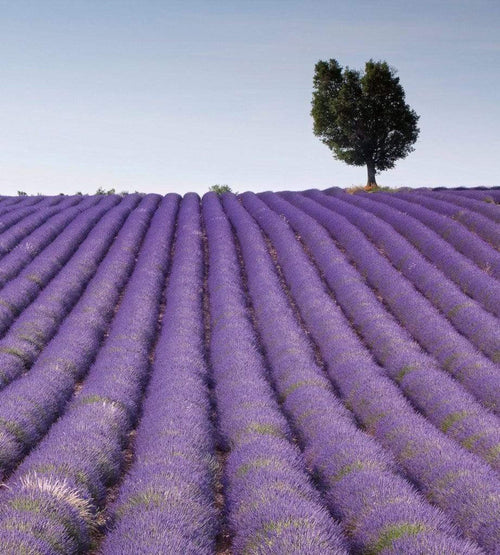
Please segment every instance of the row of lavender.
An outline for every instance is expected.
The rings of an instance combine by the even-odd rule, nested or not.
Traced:
[[[314,192],[299,194],[224,196],[222,205],[213,193],[204,198],[202,215],[196,195],[187,195],[180,205],[177,196],[116,199],[28,199],[6,207],[5,231],[12,251],[0,260],[0,273],[7,268],[0,306],[6,307],[1,345],[3,390],[0,394],[0,467],[8,482],[0,513],[0,534],[8,553],[77,553],[95,549],[104,532],[103,553],[215,553],[226,528],[237,553],[393,553],[494,552],[499,542],[499,402],[497,302],[495,216],[465,197],[439,201],[450,210],[465,212],[459,203],[468,203],[470,219],[432,211],[417,202],[377,195],[378,215],[373,202],[332,191],[330,196]],[[225,504],[217,508],[215,479],[221,472]],[[400,225],[400,209],[413,210],[407,227]],[[449,249],[452,269],[439,259],[439,249]],[[166,303],[159,332],[157,322],[162,297]],[[463,222],[479,220],[481,233]],[[457,248],[469,238],[478,248]],[[482,287],[470,288],[475,271]],[[133,463],[123,468],[133,450]]]

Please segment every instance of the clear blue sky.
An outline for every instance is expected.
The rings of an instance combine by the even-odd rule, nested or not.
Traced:
[[[451,186],[500,185],[500,4],[499,0],[407,1],[380,1],[209,0],[203,1],[15,0],[0,2],[0,193],[14,195],[18,189],[31,193],[94,192],[98,187],[157,192],[202,192],[215,183],[228,184],[237,191],[346,187],[366,183],[366,169],[338,162],[312,132],[310,109],[314,64],[320,59],[334,58],[353,68],[362,68],[367,59],[384,59],[397,69],[409,103],[420,116],[420,135],[415,151],[393,169],[378,175],[379,184],[391,186]]]

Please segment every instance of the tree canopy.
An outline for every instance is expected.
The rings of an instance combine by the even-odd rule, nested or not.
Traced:
[[[320,61],[316,64],[313,82],[314,87],[311,112],[314,122],[314,133],[332,150],[335,157],[351,165],[366,165],[368,174],[367,187],[376,186],[375,172],[393,168],[397,159],[404,158],[415,149],[411,146],[416,142],[419,132],[417,125],[419,117],[405,102],[405,93],[394,70],[384,61],[375,62],[371,60],[366,62],[364,74],[346,67],[344,70],[334,58],[328,61]]]

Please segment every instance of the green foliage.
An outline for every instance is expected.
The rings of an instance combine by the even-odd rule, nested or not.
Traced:
[[[111,195],[115,194],[115,189],[113,188],[106,191],[101,187],[99,187],[96,191],[95,195]]]
[[[370,555],[375,555],[380,553],[391,546],[394,541],[402,537],[416,535],[425,531],[425,526],[421,524],[409,522],[407,523],[395,524],[387,526],[381,534],[378,539],[367,551]]]
[[[18,190],[17,193],[18,196],[27,196],[27,193],[23,191]]]
[[[228,184],[216,184],[214,185],[209,187],[209,191],[214,192],[220,195],[227,192],[231,193],[232,191]]]
[[[396,160],[405,157],[414,150],[412,146],[417,140],[419,131],[417,124],[419,117],[405,102],[405,94],[394,69],[389,67],[385,61],[375,62],[371,60],[366,63],[364,74],[348,68],[343,69],[336,60],[320,61],[316,64],[313,85],[314,89],[311,114],[314,121],[314,133],[333,151],[334,157],[351,165],[366,165],[368,170],[368,187],[376,185],[375,172],[393,168]]]

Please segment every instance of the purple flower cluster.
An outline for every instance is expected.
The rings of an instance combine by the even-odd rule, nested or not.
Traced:
[[[77,205],[64,208],[58,213],[50,218],[46,218],[46,211],[42,211],[44,215],[43,223],[31,231],[31,226],[24,227],[19,225],[0,236],[0,250],[6,253],[0,261],[0,288],[14,277],[61,233],[83,212],[103,201],[94,197],[88,197]],[[25,220],[35,219],[37,212]],[[106,204],[110,206],[113,201],[107,201]],[[18,234],[18,228],[23,232]],[[79,220],[84,222],[84,217]]]
[[[299,435],[308,462],[324,489],[324,497],[332,513],[340,519],[356,551],[379,553],[400,553],[399,545],[403,543],[411,554],[421,550],[436,553],[440,546],[446,545],[450,552],[463,553],[481,553],[471,542],[459,538],[449,520],[438,510],[427,504],[413,489],[408,482],[396,474],[396,467],[391,457],[367,434],[358,429],[351,415],[336,398],[330,382],[316,361],[315,353],[297,319],[275,272],[272,260],[258,226],[232,195],[225,195],[222,201],[239,239],[246,270],[249,290],[262,340],[282,406]],[[324,338],[338,339],[339,331],[323,320],[319,304],[308,309],[308,315],[317,320]],[[355,375],[355,385],[349,398],[355,403],[357,391],[363,390],[366,379],[354,366],[348,369]],[[297,284],[305,290],[309,289],[307,278],[295,267]],[[363,411],[375,404],[369,398],[360,400],[363,406],[355,415],[363,421]],[[250,205],[259,200],[243,194],[244,204]],[[277,215],[272,227],[283,223]],[[346,360],[350,350],[339,355]],[[340,373],[343,365],[341,359],[337,366]],[[377,417],[384,404],[378,404]],[[376,426],[378,421],[372,420],[370,427]],[[318,303],[326,302],[320,295]],[[310,299],[315,304],[315,295]],[[293,300],[299,302],[294,293]]]
[[[38,206],[23,204],[22,205],[13,207],[1,214],[2,218],[0,221],[0,234],[3,233],[22,220],[32,214],[36,213],[39,208],[46,208],[54,205],[61,200],[56,197],[47,197],[42,200],[41,198],[37,201]]]
[[[83,295],[62,324],[57,333],[40,355],[29,372],[8,385],[0,394],[0,475],[11,470],[27,451],[35,446],[64,408],[77,383],[86,373],[97,352],[121,292],[132,270],[140,244],[159,199],[155,194],[145,197],[127,219]],[[110,218],[108,227],[102,230],[112,237],[117,230],[117,222]],[[76,269],[72,278],[79,277]]]
[[[77,196],[75,197],[60,197],[64,199],[56,204],[54,202],[45,206],[40,206],[35,210],[15,225],[0,233],[0,259],[7,253],[11,251],[22,239],[42,225],[51,217],[68,209],[82,203],[82,197]]]
[[[305,464],[292,438],[288,424],[280,409],[273,390],[266,378],[266,369],[249,316],[241,281],[240,268],[230,226],[220,205],[217,195],[209,193],[203,197],[203,213],[208,242],[208,287],[211,323],[210,330],[210,353],[217,405],[218,423],[222,440],[228,449],[224,479],[229,526],[232,532],[232,548],[235,553],[306,553],[310,555],[328,553],[345,553],[339,528],[322,505],[318,494],[305,472]]]
[[[31,207],[35,207],[36,211],[38,204],[43,206],[42,202],[51,205],[61,202],[62,196],[51,197],[39,196],[19,196],[17,197],[5,197],[0,206],[0,216],[2,216],[2,221],[4,216],[21,209]]]
[[[24,202],[30,202],[25,206],[30,206],[30,205],[41,201],[43,197],[33,197],[3,197],[0,204],[0,217],[10,212],[16,208],[16,204],[22,206]]]
[[[7,555],[103,554],[290,554],[477,555],[497,552],[500,539],[500,405],[499,252],[500,191],[409,191],[348,195],[337,187],[325,192],[204,195],[140,195],[0,197],[0,553]]]
[[[425,349],[437,359],[443,368],[447,370],[489,408],[500,414],[500,386],[498,369],[496,365],[478,352],[464,336],[468,334],[479,345],[484,345],[485,350],[491,350],[494,358],[496,352],[494,339],[499,327],[491,327],[491,317],[479,322],[468,312],[470,304],[457,302],[459,293],[437,283],[438,291],[427,287],[428,276],[414,258],[410,246],[397,248],[384,231],[383,225],[376,229],[381,238],[377,238],[373,229],[379,222],[371,220],[370,215],[336,199],[312,192],[308,196],[321,202],[323,206],[300,195],[289,194],[283,195],[316,219],[325,226],[356,266],[358,270],[383,299],[397,318]],[[416,286],[428,294],[431,300],[439,304],[445,314],[440,314],[433,305],[415,290]],[[376,246],[368,240],[365,233],[376,241]],[[399,267],[406,279],[394,266]],[[451,322],[463,333],[458,332]],[[479,335],[484,331],[484,339]]]
[[[459,206],[453,202],[455,195],[444,193],[433,192],[430,198],[425,191],[420,192],[415,201],[427,207],[427,201],[425,197],[434,202],[430,207],[437,212],[444,214],[456,220],[498,249],[498,245],[500,245],[500,231],[495,223],[489,218],[472,210]],[[499,210],[495,205],[494,209]]]
[[[491,190],[491,192],[479,191],[461,191],[444,192],[444,194],[437,193],[435,196],[460,207],[470,211],[476,212],[483,215],[497,223],[500,223],[500,209],[492,203],[484,202],[488,199],[500,201],[500,195],[498,191]]]
[[[133,464],[121,484],[119,496],[113,508],[114,524],[107,535],[101,550],[104,555],[136,553],[155,555],[161,553],[202,555],[214,553],[218,521],[214,501],[215,450],[213,429],[210,417],[211,407],[207,384],[208,370],[205,355],[202,294],[203,290],[203,251],[199,199],[194,193],[183,197],[178,217],[174,252],[166,295],[166,304],[161,331],[155,350],[151,378],[143,405],[143,413],[137,431]]]
[[[94,513],[105,499],[107,487],[117,480],[123,461],[122,449],[132,425],[137,417],[142,390],[148,374],[150,353],[156,333],[159,308],[158,300],[163,287],[178,201],[177,195],[168,195],[155,213],[139,254],[135,268],[126,287],[122,300],[107,337],[80,390],[73,398],[62,416],[39,445],[23,462],[9,482],[9,488],[2,501],[4,508],[0,513],[0,530],[2,535],[12,522],[22,523],[23,537],[11,535],[10,545],[20,550],[27,550],[43,540],[48,546],[64,546],[63,553],[75,553],[90,547]],[[158,199],[147,199],[142,211],[143,224],[147,223]],[[121,244],[120,251],[130,250],[129,242]],[[40,532],[40,520],[45,523]],[[129,221],[123,229],[133,224]],[[140,235],[136,240],[140,245]]]
[[[318,274],[292,232],[280,216],[274,213],[255,195],[248,193],[241,196],[244,205],[257,221],[272,242],[281,271],[302,318],[325,361],[328,374],[344,401],[363,425],[384,447],[392,452],[400,466],[425,495],[448,514],[464,535],[478,542],[482,547],[492,550],[500,544],[500,481],[489,466],[444,435],[412,408],[395,385],[385,377],[326,290]]]
[[[410,215],[393,208],[393,202],[382,203],[371,202],[366,196],[343,194],[335,195],[370,213],[372,218],[378,217],[389,224],[412,244],[430,261],[442,272],[434,272],[437,280],[448,286],[449,281],[455,282],[466,295],[475,299],[494,315],[500,316],[500,283],[485,273],[478,271],[477,267],[429,228],[421,223]],[[397,234],[392,232],[393,236],[397,238]],[[497,346],[500,345],[497,337]]]
[[[100,217],[110,208],[110,202],[75,220],[51,247],[46,250],[58,253],[61,258],[46,258],[46,254],[35,259],[18,277],[7,284],[0,294],[0,302],[3,301],[1,316],[1,330],[8,328],[8,332],[0,341],[0,389],[28,369],[41,350],[53,336],[66,315],[78,300],[90,280],[97,270],[101,261],[126,217],[138,202],[137,198],[122,203],[99,221]],[[38,294],[38,297],[15,320],[16,314]],[[79,248],[78,239],[83,238],[96,222],[97,224]],[[76,250],[74,256],[61,268],[61,259],[66,259]],[[57,270],[61,270],[52,281],[47,282]]]
[[[417,193],[384,194],[374,193],[368,197],[372,200],[386,203],[405,213],[409,214],[434,231],[451,244],[458,251],[466,256],[495,279],[500,279],[500,253],[479,237],[453,219],[414,202]],[[431,198],[430,205],[434,202]]]
[[[264,193],[259,196],[274,210],[285,216],[293,229],[298,233],[323,274],[324,278],[334,295],[335,300],[384,370],[400,387],[406,396],[427,418],[448,435],[453,437],[468,449],[476,453],[500,472],[500,454],[497,449],[500,444],[500,421],[485,409],[455,380],[440,368],[434,359],[422,351],[405,330],[385,309],[374,293],[365,283],[361,276],[336,246],[326,230],[312,218],[276,194]]]

